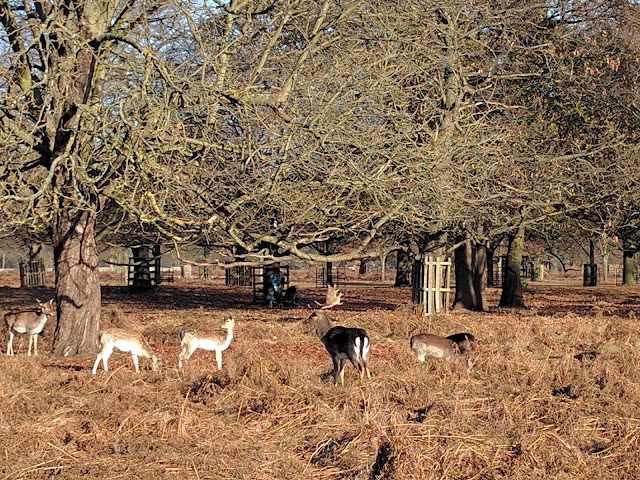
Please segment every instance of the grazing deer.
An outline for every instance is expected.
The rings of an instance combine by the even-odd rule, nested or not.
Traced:
[[[325,304],[321,304],[316,301],[315,303],[319,306],[321,310],[331,309],[335,306],[342,305],[342,298],[344,294],[340,292],[338,288],[332,285],[328,285],[326,297]]]
[[[100,335],[101,350],[98,354],[93,366],[92,373],[96,375],[99,362],[102,360],[105,372],[108,372],[108,361],[114,350],[117,349],[123,352],[129,352],[131,353],[136,373],[140,372],[138,356],[152,359],[152,371],[158,371],[158,358],[152,352],[147,342],[141,334],[132,330],[115,328],[110,328],[102,331]]]
[[[469,333],[463,332],[465,333],[456,333],[445,337],[453,342],[455,347],[459,353],[463,354],[470,350],[475,342],[475,336]]]
[[[454,342],[451,340],[437,335],[429,334],[416,334],[410,338],[410,346],[413,353],[421,363],[428,357],[442,358],[448,361],[452,361],[454,356]]]
[[[347,358],[359,372],[361,380],[366,375],[369,379],[371,376],[368,366],[368,359],[370,348],[370,340],[365,330],[360,328],[351,328],[340,326],[334,326],[329,318],[323,310],[316,310],[311,316],[308,321],[314,329],[316,334],[320,339],[331,356],[333,363],[333,372],[334,384],[338,386],[338,378],[344,387],[344,369]]]
[[[216,359],[218,370],[222,370],[222,352],[228,348],[232,342],[235,323],[233,316],[226,316],[225,321],[220,328],[227,330],[226,336],[220,332],[204,333],[187,332],[183,328],[180,332],[182,350],[179,356],[178,367],[182,368],[183,364],[183,360],[188,360],[198,348],[209,351],[215,351]]]
[[[38,306],[35,310],[9,311],[4,315],[4,319],[9,331],[9,338],[7,348],[7,356],[14,355],[13,342],[15,335],[20,334],[29,334],[28,356],[31,356],[32,345],[33,343],[34,355],[38,354],[37,350],[38,336],[42,331],[49,317],[55,315],[55,308],[53,304],[53,299],[46,303],[42,303],[36,299]]]
[[[424,362],[427,357],[442,358],[448,361],[453,361],[455,353],[463,353],[467,351],[475,340],[475,338],[472,334],[464,333],[460,333],[451,335],[445,338],[437,335],[429,334],[417,334],[411,337],[410,342],[411,350],[420,362]]]

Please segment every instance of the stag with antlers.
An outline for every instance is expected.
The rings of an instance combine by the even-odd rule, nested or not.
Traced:
[[[343,293],[339,292],[338,288],[329,285],[324,306],[316,302],[319,306],[306,321],[307,327],[314,331],[324,345],[333,362],[333,376],[335,385],[344,384],[344,368],[348,359],[358,371],[361,379],[370,378],[371,374],[369,370],[368,363],[370,348],[370,339],[365,329],[354,327],[346,327],[334,324],[324,311],[342,304]]]

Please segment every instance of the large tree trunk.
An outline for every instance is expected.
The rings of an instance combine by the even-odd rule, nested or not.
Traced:
[[[96,215],[94,211],[74,209],[70,200],[66,199],[63,203],[56,217],[52,238],[54,246],[55,276],[55,285],[57,304],[57,322],[53,344],[53,353],[57,356],[66,356],[71,354],[93,352],[97,349],[101,296],[95,233]]]
[[[411,286],[412,259],[410,257],[409,253],[404,250],[397,250],[397,262],[395,282],[394,286],[397,287]]]
[[[635,251],[625,250],[623,252],[623,272],[622,285],[632,285],[636,284],[636,268],[634,259]]]
[[[474,243],[470,237],[463,244],[456,248],[454,253],[455,261],[455,296],[452,309],[465,309],[475,311],[487,311],[488,309],[485,292],[485,287],[487,278],[486,259],[486,246]]]
[[[523,288],[520,276],[521,269],[525,235],[525,227],[521,225],[516,234],[510,237],[509,241],[506,270],[504,273],[504,281],[501,298],[499,304],[500,307],[504,307],[525,308],[523,296]]]
[[[98,208],[97,185],[92,182],[87,183],[82,172],[70,163],[65,166],[60,165],[52,181],[57,197],[56,213],[52,233],[54,252],[57,311],[57,323],[53,343],[53,355],[64,356],[79,353],[93,352],[97,349],[101,298],[95,228]],[[51,55],[53,64],[50,69],[57,74],[48,81],[58,83],[52,90],[61,96],[52,104],[61,107],[55,112],[48,113],[57,117],[47,123],[56,128],[49,140],[52,149],[48,164],[53,166],[53,160],[70,157],[86,158],[95,147],[95,137],[90,128],[81,128],[80,114],[95,107],[97,113],[105,70],[99,68],[98,51],[92,41],[104,33],[112,21],[109,13],[113,8],[110,2],[83,2],[79,4],[70,3],[68,7],[69,31],[52,43],[57,45],[56,55]],[[87,115],[87,123],[93,117]],[[67,43],[73,37],[73,42]]]

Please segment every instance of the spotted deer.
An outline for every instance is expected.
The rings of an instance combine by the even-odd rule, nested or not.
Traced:
[[[108,361],[114,350],[131,353],[134,366],[136,373],[139,373],[139,357],[150,358],[152,363],[151,367],[153,371],[158,371],[158,360],[157,355],[153,354],[145,338],[138,332],[127,329],[111,328],[103,330],[100,334],[100,339],[101,349],[97,356],[91,372],[95,375],[100,361],[102,360],[105,372],[108,372]]]
[[[9,338],[7,346],[7,355],[10,356],[14,355],[13,344],[14,337],[18,334],[25,334],[29,335],[28,356],[31,356],[32,346],[33,345],[34,356],[38,354],[37,350],[38,336],[42,331],[49,318],[55,316],[55,309],[53,298],[48,302],[43,303],[36,299],[38,305],[36,308],[28,310],[16,310],[5,313],[4,320],[8,328],[9,334]]]
[[[189,359],[197,349],[201,349],[209,351],[215,351],[216,361],[218,370],[222,370],[222,352],[229,347],[233,339],[233,334],[235,326],[235,319],[231,316],[226,316],[224,322],[220,328],[226,330],[226,334],[219,332],[203,332],[187,331],[183,329],[180,331],[181,345],[182,349],[179,355],[178,364],[179,368],[183,368],[183,362]]]
[[[420,362],[424,362],[427,357],[441,358],[447,361],[453,361],[455,353],[464,353],[470,349],[475,339],[474,335],[467,333],[458,333],[446,337],[430,334],[417,334],[412,336],[410,340],[410,347],[413,353]]]

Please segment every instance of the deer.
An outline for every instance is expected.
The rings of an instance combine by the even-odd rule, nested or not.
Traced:
[[[471,346],[475,339],[474,335],[467,333],[458,333],[446,337],[430,334],[419,334],[413,335],[410,339],[410,347],[413,353],[420,362],[424,362],[427,357],[441,358],[449,362],[454,360],[455,353],[465,353]]]
[[[353,328],[334,325],[324,310],[315,310],[307,321],[313,328],[328,352],[332,359],[334,384],[338,386],[338,381],[344,387],[344,370],[347,358],[359,372],[361,380],[366,376],[371,379],[371,374],[368,367],[368,361],[370,349],[370,340],[365,330],[361,328]]]
[[[38,305],[36,309],[18,311],[18,310],[6,312],[4,316],[4,320],[8,328],[9,334],[9,338],[7,346],[7,356],[14,356],[13,343],[14,337],[18,334],[29,334],[28,356],[31,356],[33,346],[34,355],[38,355],[37,348],[38,336],[42,331],[46,322],[48,321],[49,317],[53,317],[55,313],[54,298],[47,302],[43,303],[36,299]]]
[[[459,353],[463,354],[470,350],[475,342],[475,336],[472,334],[464,332],[460,333],[456,333],[448,336],[446,338],[452,341],[455,347]]]
[[[231,316],[225,316],[224,322],[220,328],[227,331],[226,335],[219,332],[213,332],[203,333],[181,329],[180,333],[181,345],[182,349],[179,355],[178,364],[180,370],[183,366],[183,361],[189,360],[192,355],[198,348],[209,351],[215,351],[217,367],[220,371],[222,368],[222,351],[228,349],[233,339],[233,334],[235,326],[235,319]]]
[[[92,374],[95,375],[100,361],[102,360],[104,371],[108,373],[108,361],[114,350],[116,349],[122,352],[130,352],[136,373],[140,372],[138,356],[151,359],[152,363],[152,371],[158,371],[158,359],[156,355],[152,353],[151,349],[147,342],[141,333],[129,329],[111,328],[103,330],[100,334],[100,339],[101,349],[97,356],[92,369]]]

